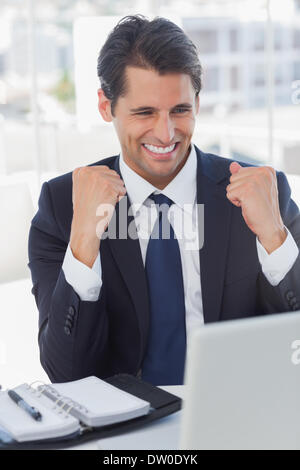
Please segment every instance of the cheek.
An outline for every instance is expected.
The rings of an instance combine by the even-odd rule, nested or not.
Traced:
[[[134,149],[132,148],[136,149],[141,145],[139,140],[138,136],[136,136],[131,134],[127,134],[126,139],[125,137],[126,141],[128,147]]]
[[[136,124],[133,128],[127,127],[125,131],[124,129],[124,134],[125,138],[129,144],[130,145],[135,145],[139,146],[142,141],[144,136],[147,135],[147,129],[140,125]]]
[[[196,120],[194,116],[190,117],[189,117],[185,124],[185,127],[187,131],[189,131],[193,130],[195,126]]]
[[[195,126],[195,121],[196,123],[195,117],[190,116],[192,117],[187,117],[183,120],[181,122],[178,118],[178,120],[175,124],[175,129],[176,129],[181,133],[189,136],[193,133]]]

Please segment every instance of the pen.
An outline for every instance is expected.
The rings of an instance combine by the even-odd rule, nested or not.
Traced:
[[[26,411],[31,417],[37,421],[41,421],[42,417],[41,413],[35,408],[26,403],[24,399],[14,391],[12,390],[8,390],[8,394],[11,399],[20,407]]]

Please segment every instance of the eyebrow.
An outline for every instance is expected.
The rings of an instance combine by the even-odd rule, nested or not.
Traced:
[[[158,108],[147,106],[143,106],[141,107],[136,108],[129,110],[132,112],[147,111],[151,110],[153,111],[157,111],[158,109]],[[178,104],[171,109],[173,109],[181,107],[190,108],[192,108],[192,105],[189,103],[180,103],[182,104]]]

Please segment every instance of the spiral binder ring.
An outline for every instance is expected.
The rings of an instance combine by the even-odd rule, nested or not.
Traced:
[[[37,380],[29,384],[24,384],[27,390],[38,398],[39,398],[44,394],[46,397],[52,399],[48,396],[51,394],[51,396],[57,398],[52,402],[54,403],[53,410],[57,410],[58,414],[64,414],[64,417],[68,417],[72,409],[78,410],[88,414],[90,413],[88,409],[84,406],[73,400],[69,397],[62,395],[58,392],[52,387],[44,382],[39,380]],[[40,384],[36,389],[32,386],[36,384]]]
[[[47,391],[51,393],[51,395],[56,397],[55,404],[56,407],[60,401],[64,402],[60,408],[64,409],[64,406],[69,404],[69,407],[65,411],[68,415],[73,408],[86,413],[89,414],[89,410],[85,407],[77,402],[72,400],[70,397],[64,396],[62,395],[49,385],[45,385],[43,391],[46,395],[47,397]]]
[[[54,388],[49,385],[46,385],[45,389],[51,392],[52,395],[57,397],[58,401],[62,399],[63,399],[66,401],[71,403],[72,405],[68,411],[69,413],[72,408],[77,409],[86,413],[89,413],[89,410],[85,407],[84,406],[79,404],[78,402],[74,401],[68,397],[60,395]]]
[[[44,394],[47,398],[46,390],[49,389],[51,390],[51,393],[57,397],[52,408],[53,410],[57,410],[58,414],[63,413],[64,418],[68,418],[71,411],[75,404],[71,398],[67,397],[61,395],[57,392],[51,387],[42,381],[38,380],[28,384],[24,384],[27,390],[38,398],[40,398]],[[33,385],[39,383],[40,385],[36,390]],[[70,405],[66,411],[64,407],[70,403]],[[58,404],[61,400],[61,404],[59,406]]]
[[[32,393],[36,393],[36,394],[38,398],[43,394],[43,390],[39,391],[41,392],[39,393],[38,389],[35,389],[33,386],[33,385],[38,383],[43,384],[41,385],[45,388],[47,386],[43,381],[37,380],[33,382],[28,385],[28,387]]]

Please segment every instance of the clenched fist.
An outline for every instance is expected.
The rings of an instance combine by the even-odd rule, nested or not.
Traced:
[[[231,174],[230,179],[230,183],[227,187],[227,198],[236,206],[241,208],[243,217],[247,225],[252,232],[256,234],[260,242],[269,254],[282,245],[287,236],[284,228],[284,224],[280,213],[276,172],[271,166],[255,167],[242,167],[236,162],[232,162],[229,167]]]
[[[73,172],[72,176],[73,184],[72,196],[73,206],[73,218],[71,228],[70,241],[70,245],[73,255],[79,260],[91,268],[94,263],[99,251],[101,237],[109,223],[113,214],[115,206],[126,193],[124,183],[117,172],[104,165],[97,166],[88,166],[76,168]]]

